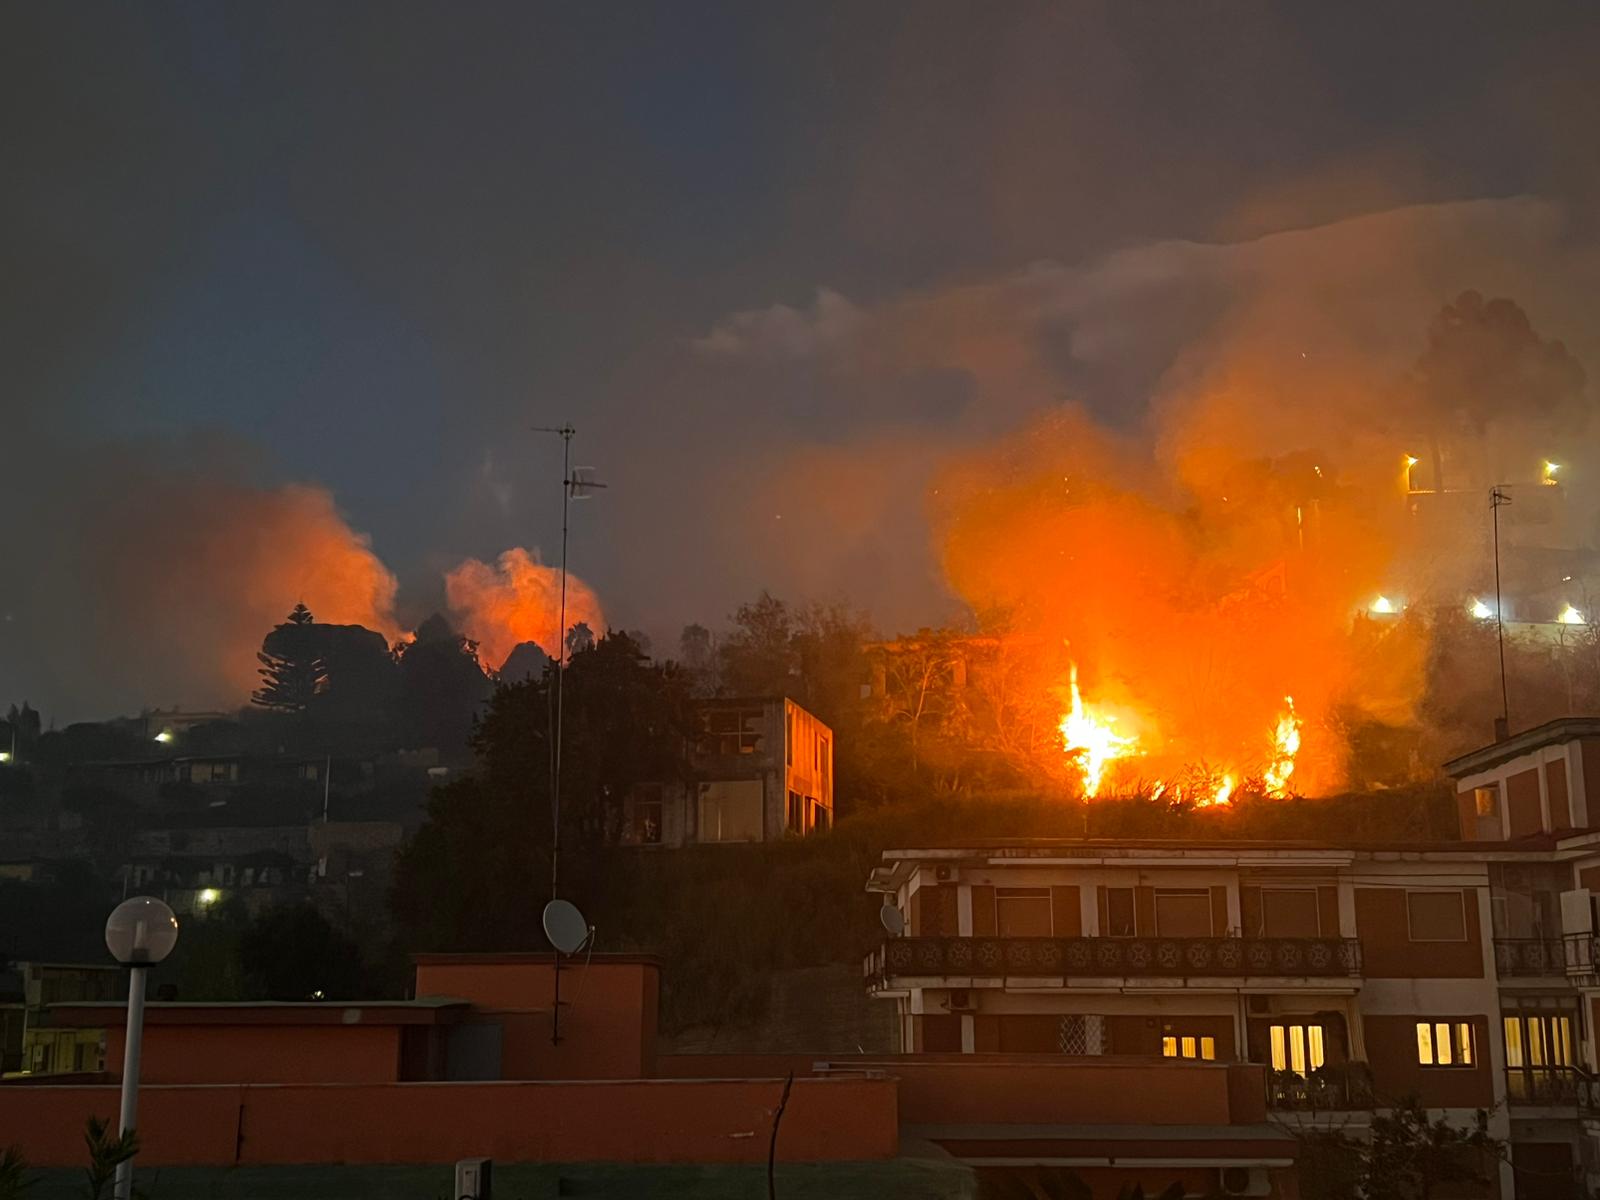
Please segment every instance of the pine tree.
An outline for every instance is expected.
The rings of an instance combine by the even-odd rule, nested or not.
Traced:
[[[302,712],[309,706],[313,698],[327,688],[328,672],[312,628],[314,621],[313,615],[303,603],[298,603],[285,621],[268,634],[257,657],[261,667],[257,670],[264,683],[252,695],[252,704],[284,712]]]

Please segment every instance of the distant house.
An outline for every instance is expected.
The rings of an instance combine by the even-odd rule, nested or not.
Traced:
[[[689,783],[651,783],[638,786],[626,802],[624,841],[633,845],[679,847],[696,843],[758,842],[803,835],[831,826],[833,818],[833,731],[817,717],[786,696],[757,698],[716,698],[696,702],[698,734],[686,753]]]
[[[115,965],[20,962],[0,980],[0,1070],[6,1073],[49,1074],[99,1072],[105,1069],[104,1030],[53,1026],[42,1022],[46,1006],[61,1003],[116,1001],[125,991],[124,971]]]

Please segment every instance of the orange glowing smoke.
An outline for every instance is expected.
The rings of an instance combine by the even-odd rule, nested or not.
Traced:
[[[1423,647],[1404,618],[1375,622],[1363,613],[1402,555],[1406,497],[1393,481],[1392,452],[1352,455],[1353,468],[1319,453],[1250,454],[1250,428],[1241,426],[1234,450],[1221,444],[1222,418],[1210,411],[1211,436],[1164,462],[1143,445],[1110,434],[1069,409],[1030,433],[948,471],[938,483],[944,568],[955,589],[998,630],[1071,649],[1070,661],[1040,654],[1033,685],[1041,696],[1060,695],[1060,741],[1087,796],[1150,791],[1199,803],[1226,803],[1244,789],[1274,795],[1319,794],[1342,786],[1347,768],[1344,721],[1365,715],[1403,721],[1419,693]]]
[[[447,602],[463,634],[479,643],[479,657],[487,666],[498,669],[518,643],[534,642],[554,657],[558,639],[561,579],[559,568],[541,564],[533,553],[517,546],[502,553],[494,566],[471,558],[445,575]],[[566,628],[584,622],[598,637],[606,630],[599,601],[590,587],[569,572],[567,579]]]
[[[106,546],[96,564],[104,594],[137,638],[124,638],[132,665],[141,671],[139,702],[222,706],[243,701],[258,682],[256,656],[264,636],[302,601],[322,624],[360,624],[393,640],[403,635],[394,613],[397,582],[362,535],[347,525],[326,489],[296,484],[265,488],[201,478],[142,480],[137,504],[128,503],[125,511],[106,510]]]

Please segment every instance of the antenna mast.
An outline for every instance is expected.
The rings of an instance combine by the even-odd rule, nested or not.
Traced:
[[[1509,705],[1505,653],[1503,607],[1501,585],[1498,508],[1511,502],[1511,497],[1503,485],[1495,485],[1491,491],[1491,507],[1493,530],[1493,545],[1496,601],[1495,608],[1502,701],[1502,714],[1496,723],[1496,740],[1503,740],[1509,737]]]
[[[605,488],[587,474],[592,468],[572,468],[571,449],[575,428],[569,422],[560,427],[534,427],[534,431],[556,434],[563,440],[561,548],[559,613],[555,644],[556,649],[553,709],[550,719],[551,805],[552,831],[551,899],[557,899],[559,874],[563,689],[567,640],[566,608],[567,604],[569,509],[571,500],[587,498],[591,489]]]

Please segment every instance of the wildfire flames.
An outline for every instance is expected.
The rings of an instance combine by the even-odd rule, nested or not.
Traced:
[[[1265,765],[1254,775],[1237,767],[1218,773],[1200,768],[1189,769],[1183,782],[1170,783],[1160,778],[1148,786],[1153,799],[1166,795],[1181,799],[1190,799],[1200,806],[1228,804],[1242,779],[1257,783],[1265,794],[1279,799],[1290,794],[1289,782],[1295,770],[1295,760],[1301,744],[1301,722],[1291,697],[1285,696],[1283,710],[1272,733],[1270,755]],[[1117,716],[1098,710],[1082,701],[1076,662],[1069,667],[1069,707],[1059,725],[1064,751],[1080,771],[1082,792],[1086,799],[1098,797],[1112,767],[1141,756],[1139,737],[1117,731]]]
[[[1116,718],[1090,710],[1083,702],[1079,686],[1077,664],[1070,667],[1070,708],[1061,720],[1060,730],[1067,753],[1078,759],[1083,778],[1084,795],[1092,798],[1098,794],[1106,769],[1112,762],[1137,753],[1137,737],[1119,733],[1114,727]]]

